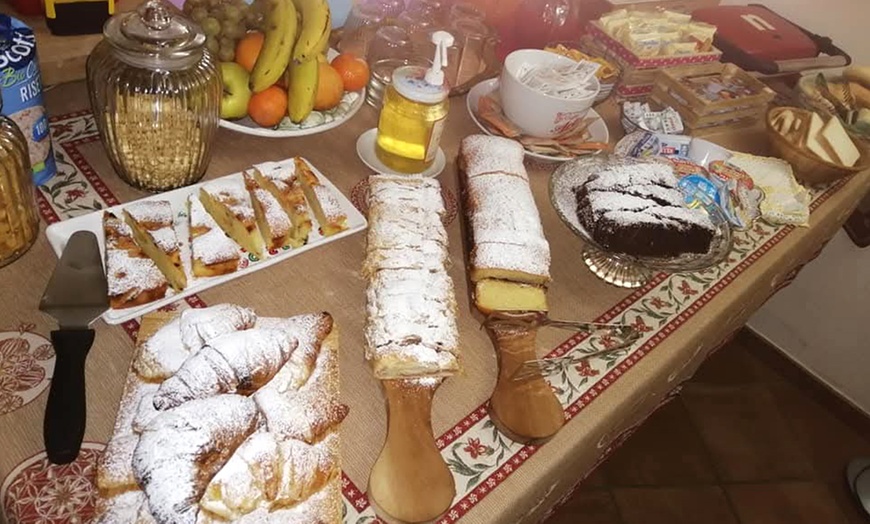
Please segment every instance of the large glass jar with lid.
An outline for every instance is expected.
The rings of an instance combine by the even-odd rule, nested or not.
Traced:
[[[113,16],[104,26],[104,39],[94,48],[87,62],[88,87],[92,109],[101,138],[113,167],[121,178],[133,186],[150,191],[161,191],[192,184],[201,179],[210,160],[212,143],[218,126],[222,83],[215,61],[205,48],[205,36],[197,25],[162,0],[146,0],[137,10]]]
[[[39,225],[37,210],[35,202],[31,168],[26,138],[14,122],[5,116],[0,116],[0,267],[7,265],[16,259],[29,249],[38,235]],[[0,108],[2,108],[2,99],[0,99]]]

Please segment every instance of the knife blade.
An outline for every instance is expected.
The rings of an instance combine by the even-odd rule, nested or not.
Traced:
[[[95,332],[88,326],[108,308],[108,290],[97,238],[92,232],[78,231],[69,238],[41,299],[39,309],[57,320],[60,329],[50,332],[56,355],[55,368],[51,383],[44,419],[43,434],[47,456],[53,464],[69,464],[78,456],[86,425],[85,376],[85,360],[95,338]]]

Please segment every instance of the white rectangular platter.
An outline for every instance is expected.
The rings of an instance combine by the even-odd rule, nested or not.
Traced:
[[[165,200],[170,202],[175,216],[174,226],[180,243],[181,256],[188,282],[187,288],[180,292],[175,292],[170,288],[165,298],[140,306],[124,309],[109,309],[101,316],[107,324],[120,324],[160,308],[180,299],[273,265],[323,245],[357,233],[367,228],[367,220],[338,189],[318,170],[309,162],[313,171],[323,184],[331,188],[347,217],[347,229],[329,237],[322,237],[317,226],[312,228],[307,244],[298,248],[286,248],[274,254],[266,253],[262,260],[238,248],[243,257],[239,269],[233,273],[212,277],[194,277],[191,270],[187,203],[188,195],[199,193],[199,187],[210,181],[143,198],[142,201]],[[46,229],[47,238],[55,253],[59,257],[72,233],[83,230],[93,232],[98,239],[102,257],[105,261],[105,242],[102,221],[104,211],[114,211],[118,217],[125,204],[117,206],[53,224]],[[279,165],[290,165],[294,162],[292,158],[281,161]],[[242,178],[241,172],[226,176]],[[313,225],[319,225],[312,214]]]

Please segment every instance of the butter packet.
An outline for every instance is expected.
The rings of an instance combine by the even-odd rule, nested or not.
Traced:
[[[755,185],[764,192],[764,198],[760,204],[761,218],[774,225],[793,225],[803,227],[809,227],[810,210],[809,206],[811,199],[809,192],[795,180],[791,164],[778,158],[762,157],[741,153],[735,153],[727,162],[745,171],[752,179]]]
[[[690,55],[698,53],[699,49],[698,43],[694,42],[672,42],[665,45],[662,50],[663,55],[668,56],[675,56]]]

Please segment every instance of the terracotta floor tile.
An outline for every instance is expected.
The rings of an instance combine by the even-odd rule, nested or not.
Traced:
[[[606,490],[590,490],[576,493],[564,506],[560,507],[556,514],[547,520],[547,524],[575,524],[579,523],[588,524],[622,524],[616,505],[610,492]]]
[[[737,386],[709,386],[689,383],[683,390],[682,399],[712,456],[721,481],[750,481],[807,479],[812,477],[813,471],[811,460],[795,439],[790,425],[781,412],[775,397],[764,385],[752,384]]]
[[[713,486],[706,487],[674,488],[635,488],[615,489],[613,493],[623,521],[627,524],[739,524],[732,512],[725,494],[721,488]]]
[[[829,492],[836,501],[840,510],[849,524],[866,524],[870,523],[870,518],[857,501],[848,486],[844,478],[839,481],[832,481],[827,484]]]
[[[661,408],[642,425],[602,466],[603,474],[610,486],[662,486],[692,484],[709,484],[715,482],[716,475],[708,453],[685,408],[680,402],[674,401]]]
[[[775,381],[782,380],[782,377],[766,365],[753,354],[753,341],[739,335],[725,346],[719,349],[704,362],[692,378],[690,382],[695,383],[717,385],[733,385]]]
[[[595,490],[606,486],[607,482],[603,472],[604,464],[600,465],[584,479],[579,489],[582,490]]]
[[[870,457],[870,435],[863,434],[840,419],[826,407],[811,396],[800,390],[800,387],[789,382],[771,386],[771,390],[782,413],[792,427],[796,437],[808,452],[818,478],[829,482],[842,480],[845,467],[849,460],[859,456]]]
[[[847,522],[837,503],[826,484],[815,482],[789,482],[770,484],[746,484],[726,486],[728,495],[742,524],[843,524]]]

